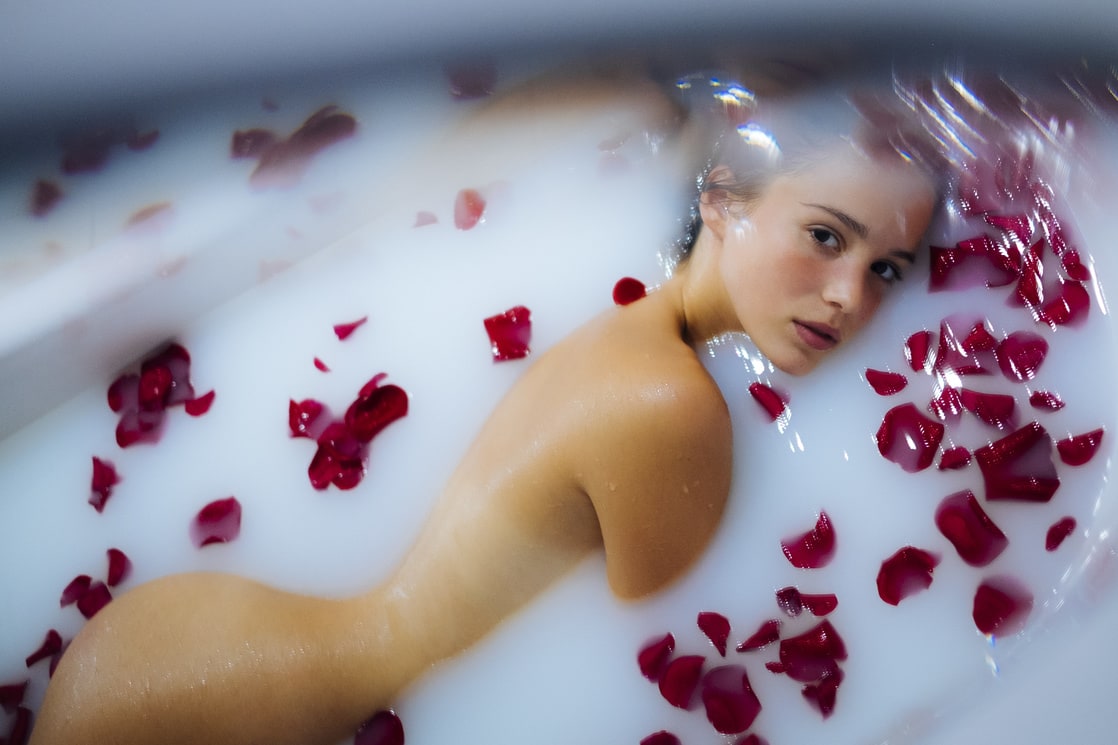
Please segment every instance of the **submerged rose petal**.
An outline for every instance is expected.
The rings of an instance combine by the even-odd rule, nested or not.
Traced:
[[[964,468],[970,463],[972,456],[969,450],[964,447],[958,446],[945,451],[941,457],[940,462],[938,466],[939,470],[956,470]]]
[[[33,187],[30,202],[30,212],[36,217],[44,217],[54,208],[63,195],[61,188],[50,180],[38,179]]]
[[[89,589],[78,599],[76,604],[78,609],[87,620],[91,618],[112,600],[112,596],[108,588],[104,582],[96,581],[90,585]]]
[[[248,158],[253,159],[257,158],[277,141],[278,136],[270,130],[259,128],[244,130],[236,130],[232,136],[230,146],[230,157],[235,158]]]
[[[761,710],[761,703],[751,687],[745,668],[739,665],[726,665],[709,670],[702,678],[701,687],[701,697],[707,718],[717,732],[723,734],[739,734],[749,728]]]
[[[836,547],[836,535],[830,520],[826,513],[821,510],[813,529],[805,533],[787,538],[781,541],[782,551],[790,563],[797,568],[820,568],[826,566],[833,558]]]
[[[1066,464],[1072,466],[1080,466],[1090,461],[1094,456],[1103,438],[1104,430],[1100,428],[1076,436],[1072,436],[1057,442],[1056,446],[1061,460]]]
[[[1033,606],[1033,596],[1019,581],[1008,577],[994,577],[982,582],[975,593],[972,616],[975,624],[982,634],[997,636],[1006,636],[1014,634],[1022,629]]]
[[[404,729],[401,721],[393,710],[380,710],[360,726],[355,735],[352,745],[404,745],[405,741]]]
[[[54,629],[50,629],[47,633],[41,646],[25,659],[26,666],[30,667],[37,662],[49,658],[53,655],[61,651],[63,646],[61,635]]]
[[[681,742],[677,736],[665,730],[661,730],[647,736],[641,740],[639,745],[681,745]]]
[[[454,219],[455,227],[460,230],[470,230],[482,221],[487,203],[485,199],[477,189],[462,189],[457,194],[454,207]]]
[[[777,603],[781,610],[787,615],[791,617],[797,617],[802,613],[803,607],[802,599],[797,588],[789,586],[777,590],[775,594]]]
[[[847,655],[843,641],[829,621],[825,620],[798,636],[782,640],[779,649],[779,659],[786,675],[799,682],[814,682],[838,670],[837,662],[845,660]]]
[[[17,707],[21,705],[24,699],[29,681],[25,680],[20,683],[0,685],[0,707],[10,714],[14,712]]]
[[[755,633],[739,644],[735,649],[739,652],[754,651],[762,648],[778,640],[781,623],[779,619],[770,619],[763,622]]]
[[[105,505],[112,493],[112,487],[119,483],[120,479],[112,463],[93,456],[92,461],[91,495],[88,501],[95,509],[99,513],[103,511]]]
[[[83,574],[75,577],[63,590],[60,599],[60,607],[65,607],[75,603],[88,592],[92,583],[92,578],[88,575]]]
[[[982,508],[970,489],[947,496],[942,500],[935,513],[935,524],[940,531],[954,546],[962,560],[971,566],[980,567],[986,566],[999,556],[1008,545],[1008,539]]]
[[[637,279],[630,277],[622,277],[614,286],[612,295],[614,303],[620,306],[628,305],[646,296],[646,288],[643,282]]]
[[[901,391],[907,386],[908,382],[904,375],[898,373],[876,370],[871,368],[866,370],[865,374],[865,378],[868,383],[878,395],[885,396],[893,395]]]
[[[289,405],[289,426],[292,437],[304,437],[316,440],[325,426],[327,417],[321,417],[325,409],[321,403],[313,399],[306,399],[298,403],[291,399]]]
[[[1050,526],[1046,534],[1045,547],[1048,552],[1055,551],[1076,528],[1077,522],[1074,517],[1069,516],[1065,516]]]
[[[530,353],[531,317],[529,309],[523,306],[516,306],[502,313],[484,319],[484,325],[490,341],[492,354],[494,361],[503,361],[524,358]]]
[[[1018,331],[1011,334],[999,343],[995,353],[1001,370],[1007,379],[1018,382],[1022,382],[1033,379],[1047,355],[1049,345],[1044,338],[1034,333]]]
[[[950,387],[944,387],[938,396],[929,401],[928,411],[943,421],[956,422],[960,415],[964,409],[960,392],[958,388]]]
[[[1061,284],[1059,293],[1055,298],[1041,308],[1037,314],[1038,320],[1054,328],[1063,325],[1074,325],[1084,320],[1088,315],[1090,303],[1090,295],[1080,282],[1065,282]]]
[[[1045,429],[1038,422],[1031,422],[997,441],[976,450],[974,454],[983,475],[987,500],[1019,500],[1048,502],[1059,486],[1060,481],[1051,457],[1052,441]]]
[[[892,408],[886,413],[876,436],[879,451],[886,459],[898,464],[907,472],[915,472],[925,469],[931,465],[944,433],[944,426],[922,415],[913,404],[909,403]]]
[[[749,392],[754,399],[762,408],[766,413],[770,421],[776,421],[784,412],[786,408],[786,401],[780,394],[770,387],[759,382],[755,382],[749,385]]]
[[[242,509],[240,503],[234,496],[223,499],[216,500],[206,505],[197,514],[190,525],[190,532],[193,543],[199,548],[216,543],[226,543],[237,538],[241,529]]]
[[[1056,411],[1064,408],[1065,404],[1063,400],[1056,394],[1048,391],[1034,391],[1029,398],[1029,402],[1034,408],[1051,411]]]
[[[638,665],[642,675],[651,681],[657,682],[675,647],[675,638],[670,632],[661,637],[653,640],[646,644],[638,653]]]
[[[906,546],[887,559],[882,564],[877,577],[878,594],[884,602],[896,606],[902,600],[929,587],[933,579],[933,572],[940,559],[936,554],[910,546]]]
[[[924,370],[928,362],[928,354],[932,347],[933,335],[931,331],[924,330],[912,334],[905,342],[905,356],[912,370],[916,372]]]
[[[740,739],[734,745],[768,745],[768,742],[763,738],[753,733],[751,733]]]
[[[6,745],[25,745],[29,740],[31,731],[32,715],[31,710],[23,706],[18,706],[10,726]]]
[[[730,623],[726,617],[716,612],[699,612],[697,619],[697,625],[724,658],[726,654],[727,642],[731,630]]]
[[[692,705],[694,694],[699,682],[704,662],[704,657],[697,655],[689,655],[673,659],[664,669],[659,680],[659,690],[664,699],[677,708],[690,709]]]
[[[368,321],[368,316],[364,316],[354,321],[344,323],[334,324],[333,329],[335,334],[339,340],[345,340],[351,336],[356,330]]]
[[[844,675],[841,669],[836,668],[833,672],[828,673],[817,683],[810,683],[801,688],[801,694],[812,706],[818,710],[825,720],[833,713],[837,697],[837,690],[843,679]]]
[[[959,394],[961,405],[986,424],[1002,429],[1013,426],[1014,420],[1015,400],[1013,396],[1002,394],[983,393],[964,388],[959,390]]]
[[[108,568],[106,582],[109,587],[115,587],[130,576],[132,569],[132,562],[123,551],[116,548],[107,549]]]
[[[367,392],[363,392],[346,411],[345,418],[346,426],[356,439],[365,443],[369,442],[381,431],[391,423],[405,416],[408,411],[408,398],[406,392],[398,386],[390,384],[383,386],[378,386]]]
[[[974,321],[967,317],[957,315],[941,320],[939,341],[932,367],[941,374],[952,373],[956,376],[989,374],[995,363],[994,347],[989,345],[985,337],[988,333],[985,328],[985,321]],[[968,329],[965,336],[962,329]]]
[[[824,616],[832,612],[837,607],[838,603],[837,596],[831,593],[817,594],[813,594],[801,593],[800,597],[803,605],[812,615],[819,617]]]

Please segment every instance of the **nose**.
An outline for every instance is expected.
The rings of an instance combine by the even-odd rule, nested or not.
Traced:
[[[852,262],[837,262],[829,268],[822,290],[822,298],[828,305],[841,310],[844,314],[851,315],[855,314],[861,309],[866,291],[865,284],[866,279],[863,270]]]

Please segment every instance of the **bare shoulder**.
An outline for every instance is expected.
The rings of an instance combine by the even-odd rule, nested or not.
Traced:
[[[591,396],[600,415],[586,422],[586,436],[580,438],[576,467],[582,476],[582,486],[595,506],[605,547],[608,578],[614,593],[624,598],[638,598],[660,589],[684,574],[705,549],[719,524],[729,492],[732,467],[732,436],[729,412],[719,389],[693,351],[675,336],[642,332],[651,326],[639,317],[630,329],[627,322],[607,331]]]

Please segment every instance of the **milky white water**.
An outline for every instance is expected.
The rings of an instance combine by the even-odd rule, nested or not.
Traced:
[[[410,169],[442,129],[471,107],[448,101],[440,78],[406,89],[337,87],[321,95],[278,96],[279,112],[265,113],[254,95],[184,121],[165,111],[157,146],[84,181],[47,221],[11,217],[10,244],[39,247],[57,217],[56,260],[29,248],[21,258],[28,283],[96,251],[100,240],[173,248],[204,240],[223,249],[248,290],[196,318],[181,297],[220,279],[221,253],[171,250],[149,273],[152,321],[117,318],[130,340],[174,337],[192,352],[195,389],[217,391],[213,408],[199,419],[172,408],[160,443],[118,449],[105,389],[130,358],[86,379],[84,391],[0,442],[0,684],[25,678],[24,660],[51,627],[71,638],[82,622],[75,608],[58,609],[59,592],[76,574],[104,575],[106,548],[124,549],[136,566],[127,587],[173,571],[209,569],[240,573],[295,591],[335,596],[360,591],[383,577],[411,544],[442,485],[487,413],[531,361],[492,363],[481,319],[520,304],[533,311],[532,348],[538,353],[609,305],[613,283],[628,274],[653,285],[664,278],[657,253],[677,232],[687,174],[638,137],[623,149],[628,169],[602,169],[599,145],[628,126],[626,116],[607,112],[583,125],[537,138],[527,160],[497,149],[428,165],[415,187]],[[886,409],[910,399],[922,408],[931,397],[930,377],[907,370],[901,345],[908,335],[962,309],[990,317],[996,335],[1025,328],[1045,334],[1053,348],[1031,389],[1056,390],[1069,404],[1059,413],[1029,412],[1026,388],[997,378],[972,387],[1017,394],[1021,421],[1037,418],[1056,439],[1115,424],[1114,347],[1101,286],[1095,285],[1087,326],[1050,333],[986,290],[925,295],[925,272],[916,270],[866,333],[807,379],[758,372],[733,343],[716,346],[708,361],[734,416],[735,486],[721,530],[696,568],[679,585],[643,603],[621,604],[608,593],[601,558],[593,558],[476,647],[434,671],[396,702],[410,743],[633,743],[665,727],[689,743],[722,741],[700,712],[672,709],[637,671],[635,653],[647,639],[672,631],[678,653],[718,656],[694,625],[698,611],[719,611],[732,621],[730,660],[744,664],[764,708],[752,729],[773,743],[874,743],[919,740],[925,723],[968,703],[1001,676],[1029,665],[1028,642],[1038,634],[1057,633],[1111,587],[1106,563],[1096,558],[1115,519],[1101,492],[1109,474],[1113,439],[1083,468],[1058,467],[1063,484],[1050,504],[983,503],[1011,541],[1007,551],[983,571],[967,567],[933,525],[932,515],[942,496],[968,487],[982,497],[979,469],[909,474],[880,457],[872,437]],[[835,712],[826,722],[802,700],[797,683],[763,669],[777,647],[742,655],[731,650],[763,621],[780,615],[772,593],[785,585],[839,596],[831,619],[850,652]],[[409,393],[410,413],[374,439],[365,480],[352,491],[315,492],[305,474],[315,445],[288,436],[287,401],[314,397],[340,412],[379,371]],[[322,103],[338,103],[360,121],[359,136],[323,151],[299,188],[278,194],[253,194],[246,185],[251,166],[225,159],[232,130],[262,124],[287,132]],[[1033,590],[1037,603],[1022,634],[992,642],[977,632],[970,614],[974,589],[982,576],[1017,575]],[[881,560],[908,543],[942,555],[932,587],[892,608],[879,600],[874,582]],[[811,527],[820,508],[832,516],[839,552],[824,570],[795,570],[782,555],[778,540]],[[242,534],[231,544],[195,549],[188,524],[202,505],[231,494],[245,507]],[[1082,177],[1072,188],[1062,214],[1076,217],[1086,253],[1104,235],[1091,194],[1114,185]],[[86,504],[92,455],[112,460],[122,478],[102,515]],[[791,418],[783,427],[767,422],[746,388],[759,378],[789,393]],[[116,234],[131,212],[161,199],[174,203],[173,220],[145,236]],[[483,222],[468,232],[454,229],[453,196],[470,186],[490,197]],[[910,387],[888,400],[875,395],[861,377],[866,367],[907,372]],[[1054,554],[1044,552],[1044,531],[1063,514],[1076,516],[1080,526]],[[18,214],[35,170],[30,165],[0,191],[8,215]],[[972,423],[948,432],[973,449],[998,434]],[[332,325],[368,315],[370,321],[342,343]],[[246,260],[215,226],[253,239]],[[31,702],[37,706],[46,684],[42,663],[32,672]],[[785,621],[785,637],[815,624],[808,616]],[[1111,277],[1110,257],[1097,255],[1096,277]],[[421,209],[438,215],[438,224],[413,227]],[[94,315],[95,336],[113,319]],[[95,237],[79,226],[97,215]],[[205,262],[205,272],[191,276],[191,262]]]

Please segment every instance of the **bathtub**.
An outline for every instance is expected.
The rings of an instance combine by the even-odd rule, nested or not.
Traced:
[[[527,9],[497,0],[469,7],[360,8],[344,1],[318,6],[313,16],[248,2],[160,11],[118,0],[106,5],[0,10],[0,155],[5,163],[0,202],[8,226],[0,256],[0,517],[0,587],[8,598],[0,618],[0,685],[23,672],[22,661],[50,627],[70,637],[81,624],[77,614],[53,604],[70,577],[97,571],[106,546],[127,544],[137,581],[188,567],[238,571],[298,590],[336,595],[357,591],[388,570],[421,524],[428,495],[410,503],[369,497],[385,493],[435,494],[451,463],[438,459],[389,475],[384,464],[417,460],[415,450],[454,453],[523,367],[489,360],[479,319],[524,302],[535,312],[533,348],[544,349],[607,303],[613,279],[629,274],[655,285],[664,275],[656,252],[680,226],[679,167],[632,143],[621,151],[632,168],[571,203],[571,224],[552,236],[539,231],[553,213],[531,205],[519,183],[565,195],[519,163],[500,167],[461,154],[452,176],[420,189],[408,167],[439,144],[450,123],[480,104],[448,97],[443,63],[472,65],[481,49],[497,61],[501,85],[575,56],[642,47],[672,66],[692,64],[672,44],[740,20],[741,34],[715,36],[724,48],[750,47],[750,60],[799,79],[830,58],[853,71],[951,49],[993,65],[1104,54],[1118,27],[1118,10],[1103,2],[1058,9],[1037,1],[994,10],[960,2],[912,11],[872,2],[837,10],[822,2],[793,8],[714,2],[688,8],[630,2]],[[707,584],[684,587],[645,606],[614,608],[593,561],[503,628],[496,636],[420,685],[399,707],[411,742],[441,739],[634,741],[660,727],[696,733],[695,715],[669,711],[634,673],[636,649],[652,632],[680,629],[699,611],[723,603]],[[1101,497],[1081,527],[1084,535],[1027,631],[937,677],[927,700],[903,700],[897,715],[860,730],[850,713],[832,729],[816,722],[789,737],[833,737],[859,743],[1109,742],[1109,672],[1118,659],[1110,630],[1118,620],[1118,588],[1113,573],[1115,506]],[[356,492],[314,492],[306,482],[307,443],[286,437],[286,398],[322,398],[340,409],[368,377],[383,371],[409,389],[415,410],[374,445],[367,479]],[[190,348],[196,392],[215,389],[215,408],[195,420],[175,411],[157,446],[117,449],[104,391],[116,376],[171,337]],[[229,158],[231,133],[262,126],[286,134],[326,104],[336,104],[359,121],[359,136],[322,150],[292,189],[249,189],[254,162]],[[1118,143],[1102,149],[1073,205],[1104,299],[1118,258],[1099,245],[1118,161]],[[59,175],[56,132],[91,125],[131,132],[138,147],[116,141],[107,164],[91,173]],[[245,502],[245,532],[229,545],[197,549],[179,533],[203,501],[235,493]],[[570,646],[554,645],[548,619],[574,608],[603,608],[603,630]],[[125,475],[103,515],[85,506],[90,455],[112,459]],[[263,478],[257,460],[215,445],[245,419],[257,419],[242,436],[273,449],[275,464]],[[488,198],[485,223],[468,231],[453,227],[456,193],[476,186]],[[45,176],[63,184],[64,196],[41,221],[26,215],[29,186]],[[518,230],[539,239],[534,253],[484,247],[501,235],[501,215],[516,215]],[[548,162],[559,168],[567,148],[598,147],[600,131],[567,136],[559,129]],[[725,351],[710,364],[721,384],[740,387],[741,358]],[[601,206],[608,201],[629,210],[659,206],[640,227],[618,223]],[[790,526],[819,505],[807,498],[769,525]],[[367,317],[350,342],[333,337],[331,325]],[[826,51],[798,52],[811,30],[827,29]],[[481,294],[459,279],[481,266],[486,288]],[[171,494],[167,503],[142,502],[139,485]],[[398,286],[396,274],[425,277],[421,293]],[[1118,407],[1107,394],[1100,422],[1113,427]],[[487,675],[479,700],[454,694]],[[229,359],[260,376],[228,374]],[[629,246],[605,257],[595,248],[605,243]],[[45,681],[39,669],[30,698],[40,698]],[[872,688],[850,699],[874,707]],[[787,449],[783,430],[764,448]],[[736,417],[750,417],[745,399],[732,405]],[[355,267],[377,278],[357,285]],[[609,671],[587,674],[602,660],[611,660]],[[826,394],[818,388],[802,393],[809,402]]]

